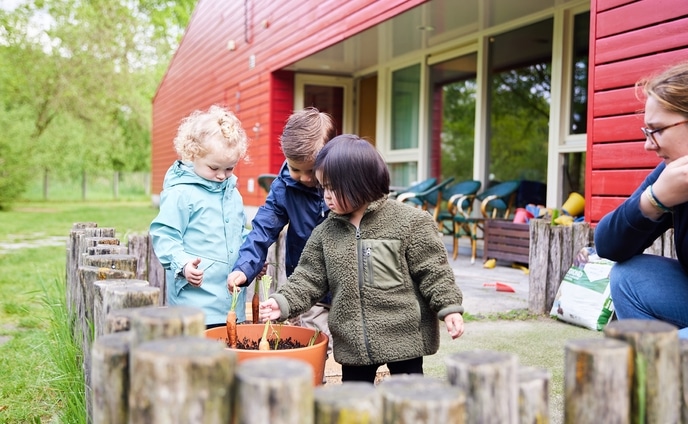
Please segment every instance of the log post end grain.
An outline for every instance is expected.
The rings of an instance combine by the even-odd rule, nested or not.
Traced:
[[[463,424],[466,420],[466,397],[463,390],[436,379],[427,378],[423,381],[418,379],[414,380],[402,379],[394,383],[395,377],[391,377],[378,385],[382,396],[384,416],[384,422],[411,422],[448,423]]]
[[[371,424],[382,424],[383,415],[381,394],[371,382],[344,382],[340,384],[315,387],[314,394],[315,421],[319,423],[323,422],[332,423],[344,422],[347,418],[350,422],[365,422]]]
[[[235,374],[237,390],[235,401],[238,422],[271,422],[270,418],[279,413],[281,422],[297,422],[305,424],[313,423],[314,407],[313,369],[307,362],[295,359],[275,358],[261,358],[241,362],[238,366]]]
[[[131,328],[135,335],[135,343],[138,344],[145,341],[153,340],[163,338],[168,338],[182,335],[204,337],[205,335],[205,316],[202,309],[193,307],[176,305],[167,307],[152,306],[137,308],[137,313],[133,316],[130,324]]]

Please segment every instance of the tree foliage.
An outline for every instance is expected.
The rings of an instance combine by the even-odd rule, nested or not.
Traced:
[[[17,162],[15,169],[24,168],[33,172],[48,171],[52,174],[67,175],[95,170],[141,171],[149,169],[151,100],[191,15],[196,0],[163,1],[159,0],[33,0],[22,3],[14,9],[0,11],[0,64],[3,70],[0,76],[0,121],[21,119],[16,125],[23,130],[0,135],[0,150],[4,162]],[[5,156],[9,151],[21,153],[18,157]]]
[[[492,180],[503,181],[515,179],[546,182],[549,110],[550,74],[549,65],[537,64],[523,68],[514,69],[494,74],[491,76],[489,149],[489,172]],[[443,87],[443,93],[442,170],[451,170],[458,180],[472,179],[473,173],[474,137],[476,93],[475,79],[469,79],[448,84]]]

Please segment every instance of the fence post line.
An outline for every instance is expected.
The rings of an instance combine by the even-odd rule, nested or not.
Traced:
[[[678,330],[675,326],[661,321],[627,319],[610,322],[604,329],[605,337],[625,341],[631,346],[634,364],[634,371],[631,382],[632,386],[631,397],[631,423],[638,423],[659,424],[666,423],[676,423],[680,422],[681,405],[680,400],[680,377],[676,374],[680,368]]]
[[[449,355],[446,359],[448,382],[466,392],[466,414],[468,423],[475,423],[514,424],[518,423],[518,389],[517,380],[518,358],[512,353],[478,350],[467,352],[462,352]],[[501,401],[495,402],[495,398]]]

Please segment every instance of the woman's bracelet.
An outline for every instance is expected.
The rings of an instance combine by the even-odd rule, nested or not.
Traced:
[[[663,213],[671,213],[673,212],[672,208],[667,207],[656,198],[653,191],[652,185],[650,185],[645,189],[645,194],[647,198],[654,208],[655,208]]]

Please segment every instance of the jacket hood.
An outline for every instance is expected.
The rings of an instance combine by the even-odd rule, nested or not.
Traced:
[[[235,187],[237,183],[237,177],[235,175],[221,182],[207,180],[197,175],[194,171],[193,165],[177,159],[172,166],[168,170],[164,178],[163,189],[167,189],[177,185],[192,184],[200,186],[211,192],[219,192],[229,188]]]

